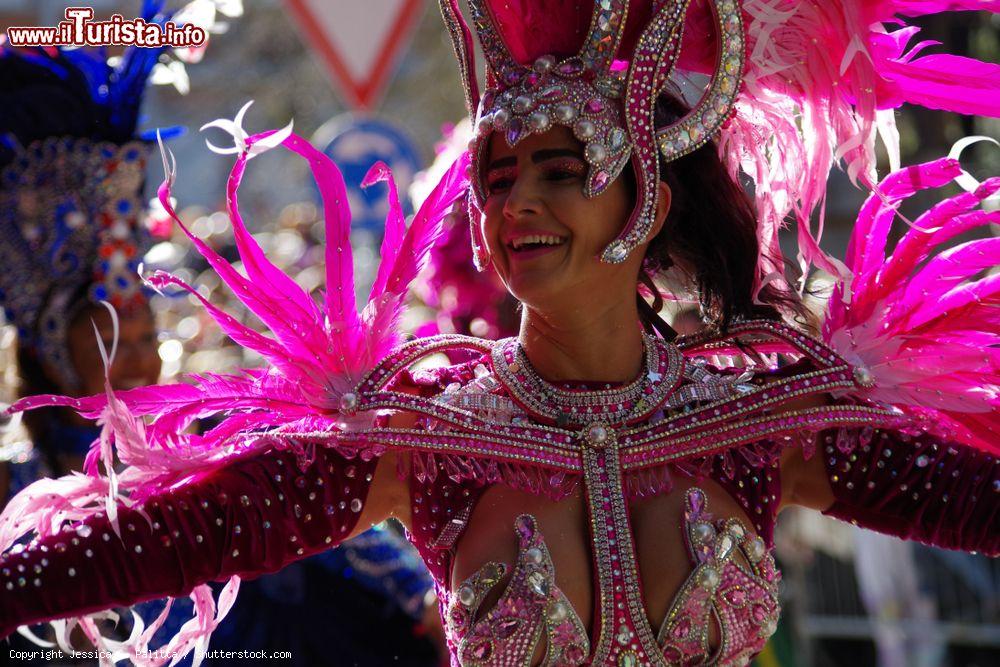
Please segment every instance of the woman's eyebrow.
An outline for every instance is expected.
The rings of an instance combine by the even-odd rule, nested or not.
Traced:
[[[490,163],[487,167],[487,171],[513,166],[516,166],[516,156],[509,156],[498,159]]]
[[[536,151],[532,154],[532,161],[537,164],[553,158],[564,157],[571,157],[583,160],[582,154],[577,150],[569,148],[558,148],[556,149],[543,149]]]

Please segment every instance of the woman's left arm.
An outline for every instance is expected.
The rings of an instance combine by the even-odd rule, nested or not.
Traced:
[[[872,530],[945,548],[979,552],[993,556],[1000,555],[1000,459],[971,447],[935,437],[926,432],[914,435],[895,429],[870,427],[863,429],[831,429],[816,434],[815,454],[807,459],[802,448],[790,448],[781,456],[782,506],[794,504],[820,510],[825,514]]]

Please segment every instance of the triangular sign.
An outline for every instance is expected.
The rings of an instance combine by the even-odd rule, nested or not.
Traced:
[[[350,107],[356,110],[369,110],[376,105],[395,69],[397,59],[407,46],[420,17],[423,0],[285,0],[306,39],[325,64],[336,86]]]

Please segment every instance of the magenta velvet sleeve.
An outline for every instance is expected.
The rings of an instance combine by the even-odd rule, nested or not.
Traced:
[[[980,552],[992,556],[1000,555],[1000,459],[970,447],[942,441],[928,434],[910,435],[894,431],[869,429],[861,432],[827,432],[820,435],[820,444],[835,502],[823,513],[869,529],[946,548]]]
[[[332,547],[347,537],[356,525],[378,460],[348,459],[330,448],[319,448],[313,461],[302,470],[292,452],[271,450],[236,460],[198,480],[152,498],[132,509],[117,505],[121,538],[114,533],[104,512],[97,513],[71,530],[33,542],[22,549],[16,547],[0,559],[0,638],[22,625],[88,613],[156,598],[186,595],[197,585],[238,575],[247,579],[278,570],[289,563]]]

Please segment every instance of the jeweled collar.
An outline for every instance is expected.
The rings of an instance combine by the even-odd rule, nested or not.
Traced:
[[[563,388],[543,380],[531,365],[515,337],[500,341],[492,348],[491,359],[495,375],[513,399],[535,418],[543,422],[565,427],[572,425],[584,426],[599,423],[607,425],[626,425],[640,422],[650,417],[664,402],[680,383],[684,364],[684,357],[677,347],[663,340],[644,335],[645,357],[643,368],[638,377],[626,384],[618,386],[607,385],[603,388]]]

